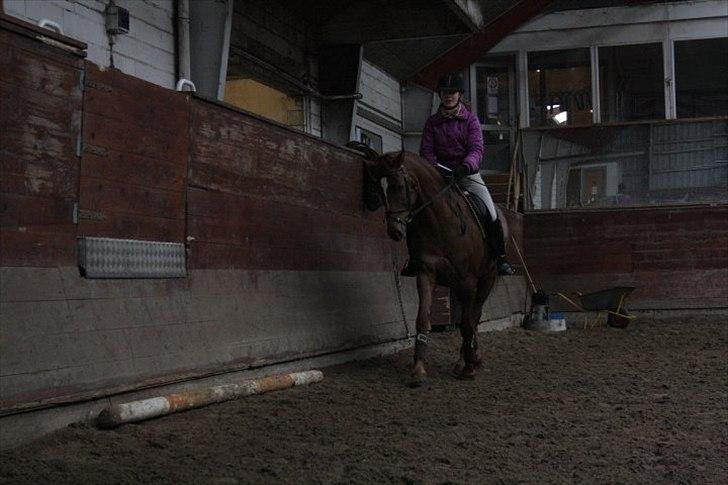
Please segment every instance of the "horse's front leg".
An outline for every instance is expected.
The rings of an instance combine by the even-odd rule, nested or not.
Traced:
[[[410,386],[415,387],[421,386],[426,380],[425,359],[431,325],[430,314],[432,303],[433,293],[435,285],[434,278],[431,274],[424,272],[420,272],[417,276],[417,286],[419,298],[419,305],[416,323],[416,331],[414,355],[414,364],[410,382]]]

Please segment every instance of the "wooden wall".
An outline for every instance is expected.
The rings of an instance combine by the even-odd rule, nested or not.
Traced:
[[[417,296],[407,282],[400,283],[393,271],[404,263],[404,246],[389,241],[381,215],[366,213],[361,196],[362,160],[352,153],[299,132],[186,94],[167,90],[112,69],[102,70],[70,51],[40,42],[34,26],[0,17],[0,393],[0,414],[91,398],[227,370],[236,370],[401,339],[411,334]],[[97,236],[187,243],[188,278],[155,280],[98,280],[81,278],[77,267],[76,237]]]
[[[189,116],[190,98],[186,95],[144,82],[113,69],[101,70],[93,64],[87,62],[83,98],[83,148],[80,162],[79,215],[78,235],[176,242],[185,242],[185,212],[186,181],[189,153]]]
[[[603,210],[530,213],[524,217],[525,244],[528,266],[539,285],[551,291],[575,291],[588,292],[622,285],[637,286],[628,303],[634,309],[709,308],[725,308],[728,303],[728,206],[688,206],[684,207],[643,208],[624,210]]]
[[[76,147],[81,126],[81,77],[84,66],[83,60],[68,52],[48,48],[31,38],[0,27],[0,266],[40,266],[75,263],[76,226],[73,221],[74,204],[78,196],[79,171]]]
[[[364,210],[361,200],[362,171],[360,158],[306,135],[260,121],[219,105],[195,100],[192,105],[190,132],[192,138],[188,195],[188,219],[190,240],[190,268],[232,268],[256,270],[302,270],[393,271],[392,251],[398,247],[386,237],[380,214],[369,214]]]

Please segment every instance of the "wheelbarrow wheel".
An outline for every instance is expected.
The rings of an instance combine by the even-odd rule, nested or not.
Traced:
[[[622,315],[616,315],[618,314],[612,313],[608,313],[607,323],[609,326],[622,329],[625,328],[629,325],[630,320],[631,319],[623,315],[628,315],[627,309],[622,308],[620,312]]]

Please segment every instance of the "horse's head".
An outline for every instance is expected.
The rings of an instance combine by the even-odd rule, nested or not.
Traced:
[[[418,199],[418,184],[416,179],[409,173],[404,164],[406,151],[383,154],[376,162],[376,166],[381,177],[383,192],[385,196],[385,210],[388,236],[398,242],[404,238],[408,224]]]

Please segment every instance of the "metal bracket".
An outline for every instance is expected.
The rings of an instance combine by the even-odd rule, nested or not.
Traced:
[[[61,35],[65,35],[61,27],[58,23],[53,21],[45,18],[38,21],[39,27],[48,29],[52,30]]]
[[[83,151],[86,152],[99,156],[103,156],[107,155],[107,151],[105,148],[92,145],[88,144],[84,144],[83,147]]]
[[[114,89],[112,87],[106,84],[94,81],[88,81],[84,86],[100,90],[106,92],[110,92]]]
[[[190,80],[182,78],[177,82],[176,86],[176,90],[179,91],[183,91],[183,87],[187,86],[191,92],[196,92],[196,88],[194,83]]]

